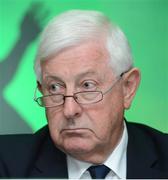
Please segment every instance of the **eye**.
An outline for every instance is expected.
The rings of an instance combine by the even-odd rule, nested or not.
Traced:
[[[49,92],[52,94],[59,93],[63,93],[65,88],[63,87],[64,86],[58,83],[54,83],[56,84],[50,84],[49,87]]]
[[[84,82],[83,82],[82,86],[83,90],[91,90],[89,91],[93,90],[93,91],[97,89],[96,82],[92,81],[86,81]]]

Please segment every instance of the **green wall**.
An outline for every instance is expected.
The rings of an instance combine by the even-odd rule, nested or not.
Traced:
[[[142,81],[131,109],[126,112],[126,117],[129,121],[133,121],[143,123],[165,132],[168,132],[168,0],[43,0],[39,1],[33,0],[0,0],[0,86],[2,94],[0,100],[0,133],[17,133],[35,131],[46,123],[44,110],[36,105],[33,100],[34,90],[36,86],[35,76],[33,70],[33,62],[37,46],[39,32],[49,19],[61,12],[71,9],[91,9],[103,11],[116,23],[123,29],[131,44],[135,65],[141,69]],[[32,29],[37,31],[33,34]],[[26,18],[26,24],[23,23]],[[36,25],[32,23],[35,21]]]

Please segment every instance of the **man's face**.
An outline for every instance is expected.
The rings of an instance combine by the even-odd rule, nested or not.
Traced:
[[[46,112],[51,136],[56,146],[62,150],[78,159],[91,162],[100,162],[105,160],[106,156],[110,154],[118,142],[123,130],[123,112],[124,108],[122,87],[121,87],[122,83],[120,79],[114,86],[113,90],[104,95],[103,100],[97,103],[84,105],[79,104],[71,97],[65,99],[65,103],[58,107],[46,108]],[[54,57],[47,60],[42,63],[42,87],[41,87],[43,94],[62,93],[65,95],[72,95],[76,92],[83,91],[93,91],[98,90],[105,91],[111,86],[116,79],[109,64],[109,56],[105,48],[99,42],[91,41],[65,50],[61,52]]]

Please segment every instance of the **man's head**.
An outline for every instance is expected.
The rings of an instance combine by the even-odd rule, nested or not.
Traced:
[[[123,124],[124,110],[130,107],[133,98],[139,83],[140,77],[138,69],[133,68],[129,45],[122,31],[117,27],[111,24],[109,20],[101,13],[93,11],[83,11],[75,10],[64,13],[52,20],[43,32],[40,43],[35,64],[35,70],[37,75],[38,85],[39,89],[45,97],[41,98],[42,104],[46,106],[46,113],[48,121],[50,133],[53,141],[58,148],[78,159],[94,163],[100,163],[105,160],[115,147],[121,137],[123,129]]]
[[[109,62],[114,72],[118,75],[123,72],[133,67],[132,55],[131,54],[129,44],[124,34],[119,27],[111,23],[109,19],[100,12],[94,11],[76,10],[72,10],[61,14],[52,19],[44,30],[41,36],[39,47],[37,53],[35,64],[35,70],[37,77],[40,82],[41,78],[41,71],[40,62],[52,56],[57,54],[61,51],[70,47],[77,46],[82,43],[86,41],[99,40],[103,43],[109,54]]]

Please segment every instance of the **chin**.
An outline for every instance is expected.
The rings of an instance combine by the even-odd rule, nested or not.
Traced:
[[[78,155],[76,154],[82,154],[80,155],[88,153],[91,151],[92,151],[93,147],[93,143],[91,143],[87,140],[79,139],[75,139],[71,140],[65,140],[63,145],[62,148],[65,152],[72,155],[74,154]]]

